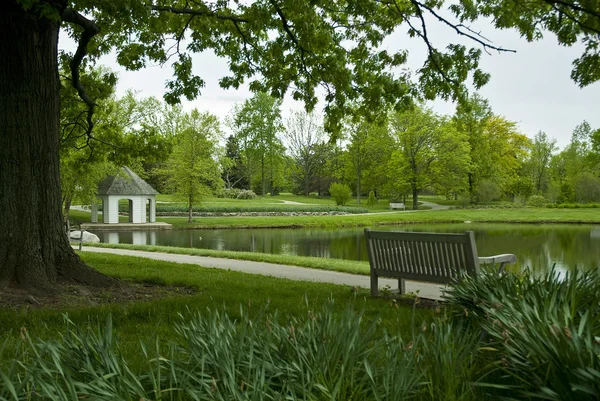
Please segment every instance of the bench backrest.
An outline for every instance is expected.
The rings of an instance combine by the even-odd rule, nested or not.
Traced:
[[[403,203],[389,203],[390,207],[395,208],[404,208],[405,206],[405,204]]]
[[[477,275],[479,271],[479,264],[473,231],[468,231],[461,234],[372,231],[367,228],[365,234],[369,259],[371,268],[377,276],[395,277],[411,280],[422,280],[440,283],[448,283],[460,276],[461,272],[471,275]]]

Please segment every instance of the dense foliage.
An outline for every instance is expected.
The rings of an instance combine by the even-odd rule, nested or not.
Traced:
[[[546,30],[555,34],[561,44],[585,43],[583,55],[575,61],[572,78],[583,86],[598,80],[598,5],[536,0],[515,14],[509,1],[461,1],[456,3],[408,1],[385,3],[360,1],[342,5],[320,1],[307,9],[294,3],[264,1],[232,5],[226,2],[214,4],[146,4],[138,0],[130,0],[116,8],[102,2],[77,1],[68,4],[76,12],[92,15],[103,29],[96,33],[88,50],[92,58],[116,49],[119,62],[130,69],[141,69],[149,62],[164,62],[174,57],[174,78],[165,97],[168,102],[196,96],[205,82],[193,74],[191,54],[207,48],[230,59],[230,74],[220,80],[221,87],[236,88],[247,78],[256,95],[234,109],[229,124],[233,132],[218,160],[226,188],[250,189],[259,194],[276,194],[283,190],[297,193],[326,195],[331,182],[343,182],[351,187],[358,201],[372,190],[378,198],[404,199],[428,190],[452,198],[467,197],[471,203],[487,203],[500,199],[539,205],[541,201],[528,202],[529,196],[542,196],[550,203],[600,201],[600,175],[597,170],[597,134],[585,123],[577,129],[571,145],[557,156],[555,141],[540,132],[532,142],[516,129],[516,124],[493,113],[487,102],[476,95],[466,96],[465,84],[469,76],[477,88],[490,78],[478,68],[481,49],[507,51],[469,30],[468,23],[482,16],[492,17],[496,28],[515,28],[528,40],[538,40]],[[407,23],[408,35],[420,38],[429,49],[424,67],[417,72],[419,85],[414,85],[407,72],[392,68],[406,63],[406,51],[374,51],[402,23]],[[288,90],[311,110],[318,99],[314,88],[321,83],[327,92],[324,118],[297,112],[284,124],[281,119],[280,99]],[[433,47],[427,35],[426,23],[428,14],[470,40],[472,47],[451,44],[445,51]],[[456,114],[449,118],[420,107],[412,108],[412,97],[430,99],[437,95],[460,100]],[[102,89],[115,80],[107,71],[103,79],[97,74],[84,75],[82,81],[95,101],[103,101]],[[65,100],[74,112],[63,112],[66,126],[77,120],[77,93],[65,83]],[[120,131],[143,125],[134,131],[145,138],[137,146],[156,141],[155,127],[136,120]],[[163,187],[150,171],[156,164],[156,157],[144,161],[138,171],[155,185]],[[71,188],[89,188],[86,174],[64,174]],[[43,1],[31,0],[22,4],[49,15],[53,12]],[[141,107],[146,121],[159,110],[160,106]],[[324,129],[335,132],[339,142],[326,141]],[[63,161],[64,166],[90,165],[94,159],[80,163]],[[63,27],[76,39],[79,32],[67,23]],[[99,165],[86,171],[110,171],[109,166]],[[61,59],[65,67],[73,55],[64,54]],[[97,123],[98,137],[102,141],[102,126]],[[97,107],[97,118],[102,121],[102,107]],[[88,201],[89,193],[76,194]],[[174,46],[164,46],[170,39]],[[153,121],[164,124],[165,118]]]
[[[593,130],[586,121],[575,128],[570,144],[561,151],[543,131],[531,139],[517,131],[516,124],[494,114],[485,100],[475,96],[469,109],[459,107],[453,116],[441,116],[424,107],[416,107],[401,113],[391,113],[385,123],[348,122],[344,129],[344,140],[330,142],[325,139],[323,128],[316,116],[295,111],[285,124],[280,123],[279,104],[263,94],[232,110],[230,122],[234,131],[223,144],[218,128],[211,136],[210,146],[202,146],[204,153],[195,166],[207,169],[211,184],[205,188],[218,197],[251,198],[251,187],[260,193],[275,195],[282,191],[304,194],[316,192],[320,195],[330,195],[329,188],[333,182],[348,185],[358,202],[372,191],[374,197],[403,202],[407,197],[416,198],[422,193],[443,195],[457,205],[490,205],[499,200],[537,207],[600,202],[600,129]],[[130,94],[121,99],[109,98],[106,102],[117,115],[139,113],[143,128],[128,134],[121,121],[109,125],[125,132],[114,140],[123,141],[142,130],[146,135],[117,158],[111,153],[99,159],[87,156],[90,149],[79,153],[65,146],[63,164],[67,167],[74,163],[80,171],[110,171],[110,163],[102,170],[96,160],[113,163],[129,161],[137,171],[164,192],[170,192],[176,179],[185,181],[189,169],[187,165],[175,171],[173,161],[181,138],[194,116],[177,108],[164,106],[156,99],[137,99]],[[64,180],[66,194],[77,188],[79,201],[87,203],[94,188],[93,180],[99,173],[78,174],[79,182]],[[149,104],[157,110],[152,116],[159,128],[154,128],[149,117]],[[106,129],[102,120],[97,127],[100,134]],[[65,177],[71,169],[64,168]]]
[[[329,192],[332,198],[338,206],[344,206],[351,198],[352,193],[350,189],[347,185],[338,183],[332,183],[329,188]]]
[[[203,113],[193,110],[183,121],[181,129],[174,138],[173,152],[165,163],[164,167],[157,170],[159,174],[163,176],[166,182],[166,187],[178,198],[186,201],[189,214],[189,221],[192,222],[192,209],[194,204],[199,202],[203,196],[208,196],[216,189],[222,187],[222,182],[218,165],[213,156],[216,152],[216,146],[220,133],[219,121],[217,117],[208,113]]]

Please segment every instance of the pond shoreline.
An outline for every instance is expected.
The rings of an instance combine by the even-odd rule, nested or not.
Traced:
[[[435,224],[446,224],[463,223],[467,221],[474,223],[534,224],[600,224],[600,209],[566,209],[562,210],[539,208],[524,208],[520,209],[436,210],[376,213],[336,216],[327,215],[319,216],[239,216],[207,217],[195,218],[192,223],[187,223],[187,218],[179,217],[160,217],[160,221],[168,222],[178,229],[237,228],[329,228],[354,227],[370,227],[390,225]]]
[[[333,225],[321,225],[309,223],[305,224],[291,223],[285,223],[270,225],[254,225],[220,224],[211,224],[203,225],[196,222],[186,224],[192,224],[188,226],[181,224],[174,225],[173,230],[180,230],[215,229],[277,229],[288,228],[292,229],[317,228],[348,228],[388,226],[408,226],[424,224],[463,224],[467,221],[459,220],[429,220],[415,221],[379,222],[372,224],[359,224],[345,223]],[[576,225],[600,225],[600,221],[581,221],[573,220],[559,221],[561,220],[552,221],[548,220],[544,221],[526,221],[504,220],[470,220],[469,223],[478,224],[504,224],[527,225],[559,224]]]
[[[345,216],[352,215],[352,213],[338,211],[318,212],[282,212],[276,211],[278,212],[193,212],[191,217],[252,217],[275,216],[290,216],[288,217],[297,216]],[[189,213],[187,212],[157,212],[156,217],[188,217]],[[128,214],[120,214],[124,216]]]

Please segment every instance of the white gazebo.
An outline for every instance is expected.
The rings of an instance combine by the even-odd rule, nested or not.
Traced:
[[[99,184],[97,196],[102,200],[103,214],[103,223],[108,224],[114,224],[119,223],[119,200],[126,199],[129,201],[129,223],[140,224],[147,223],[147,211],[146,205],[149,204],[149,223],[155,223],[156,219],[155,217],[156,203],[155,196],[158,192],[131,170],[127,167],[123,166],[117,175],[109,177],[104,180]],[[92,205],[92,223],[97,223],[97,205]]]

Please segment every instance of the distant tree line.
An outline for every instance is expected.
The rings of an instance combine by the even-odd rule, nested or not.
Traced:
[[[93,197],[96,183],[120,165],[127,164],[160,191],[177,195],[191,206],[210,194],[222,195],[240,190],[251,190],[260,195],[276,195],[285,190],[297,194],[327,196],[332,183],[344,184],[350,187],[359,204],[368,196],[396,201],[412,200],[415,208],[420,193],[433,193],[468,203],[484,204],[497,200],[546,203],[600,202],[600,129],[594,129],[585,121],[574,129],[570,143],[562,150],[542,131],[532,139],[519,132],[516,124],[494,113],[486,100],[476,94],[460,105],[452,116],[439,115],[419,104],[402,112],[388,112],[379,122],[349,117],[342,122],[342,133],[334,138],[326,135],[320,115],[294,111],[284,120],[281,114],[281,101],[261,92],[233,108],[225,123],[231,134],[225,135],[216,116],[194,110],[188,113],[178,106],[168,106],[153,98],[138,99],[132,92],[118,99],[114,94],[116,77],[100,67],[85,78],[97,81],[97,125],[93,142],[66,121],[75,121],[79,112],[73,89],[63,85],[63,134],[61,144],[61,168],[64,203],[66,214],[74,198],[79,202],[89,203]]]

